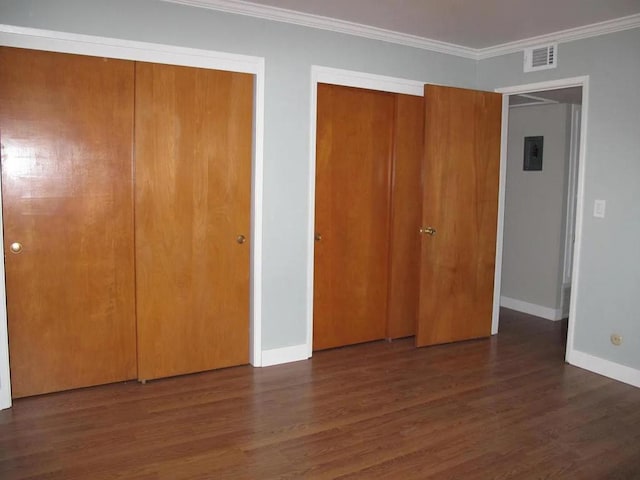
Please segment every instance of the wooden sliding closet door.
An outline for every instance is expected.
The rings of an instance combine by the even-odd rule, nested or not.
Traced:
[[[125,61],[1,47],[0,52],[0,141],[2,145],[2,184],[6,281],[12,394],[19,397],[136,378],[134,298],[132,155],[134,63]]]
[[[425,137],[422,252],[421,259],[421,292],[416,344],[422,346],[457,341],[491,335],[498,201],[502,98],[500,94],[456,88],[425,85]]]
[[[317,350],[385,338],[386,331],[389,234],[389,198],[390,158],[393,146],[393,126],[395,99],[393,94],[347,87],[319,84],[317,101],[316,234],[315,250],[313,348]]]
[[[253,75],[146,63],[137,63],[136,68],[136,282],[138,329],[138,377],[142,380],[188,373],[247,363],[249,347],[249,267],[250,197],[252,150]]]
[[[424,124],[424,106],[423,97],[410,95],[396,94],[396,101],[392,182],[389,278],[389,297],[387,331],[386,338],[398,338],[415,335],[420,291],[420,237],[419,228],[422,210],[421,196]]]

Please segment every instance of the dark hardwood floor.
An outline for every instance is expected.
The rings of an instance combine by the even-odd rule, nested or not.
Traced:
[[[253,479],[288,478],[489,479],[493,478],[640,479],[640,390],[563,363],[566,324],[550,322],[504,310],[499,335],[495,338],[422,349],[413,349],[413,340],[378,342],[316,353],[311,361],[260,369],[241,367],[141,384],[130,382],[18,400],[12,409],[0,412],[0,479]]]

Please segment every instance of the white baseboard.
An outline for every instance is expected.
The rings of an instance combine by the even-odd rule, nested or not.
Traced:
[[[7,409],[12,406],[12,402],[10,389],[8,385],[2,385],[2,380],[0,377],[0,410]]]
[[[572,350],[567,357],[567,362],[573,365],[633,386],[640,388],[640,370],[636,369],[594,356],[577,350]]]
[[[308,352],[308,346],[305,344],[287,347],[262,351],[262,367],[265,367],[304,360],[309,359]]]
[[[503,296],[500,296],[500,305],[506,308],[554,321],[558,321],[565,318],[561,309],[554,309],[547,307],[534,304]]]

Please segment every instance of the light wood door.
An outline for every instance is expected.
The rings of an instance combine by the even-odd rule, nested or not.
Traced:
[[[319,84],[317,98],[316,209],[315,215],[316,239],[315,246],[313,348],[318,350],[384,338],[386,331],[389,237],[389,197],[390,161],[393,144],[393,126],[395,99],[392,94],[347,87]]]
[[[420,346],[450,342],[486,336],[491,334],[498,200],[502,99],[501,94],[427,85],[425,89],[425,146],[422,226],[435,229],[435,234],[422,234],[420,306],[416,343]]]
[[[18,397],[136,378],[134,291],[132,153],[134,64],[126,61],[16,49],[2,47],[0,51],[0,142],[2,146],[2,189],[7,300],[12,393]]]
[[[138,329],[138,378],[144,380],[248,363],[249,346],[249,301],[250,199],[252,147],[253,75],[146,63],[137,63],[136,68],[136,230],[136,282]]]
[[[419,301],[420,253],[421,240],[418,227],[421,221],[422,206],[421,198],[424,122],[424,106],[423,97],[397,94],[395,115],[392,184],[389,279],[387,338],[397,338],[415,335]]]

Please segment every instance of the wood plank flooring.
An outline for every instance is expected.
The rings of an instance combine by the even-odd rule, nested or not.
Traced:
[[[151,382],[144,385],[130,382],[17,400],[12,409],[0,412],[0,479],[267,479],[271,478],[498,479],[558,478],[563,479],[640,479],[640,390],[562,363],[566,326],[504,310],[499,336],[488,339],[415,350],[412,339],[372,343],[315,353],[311,361],[260,369],[241,367]]]

